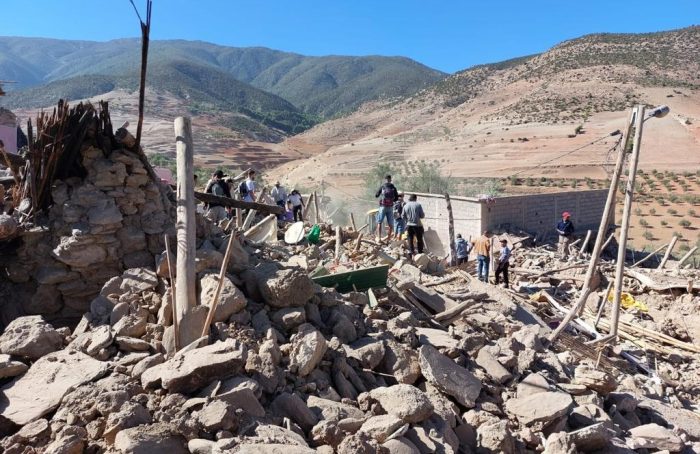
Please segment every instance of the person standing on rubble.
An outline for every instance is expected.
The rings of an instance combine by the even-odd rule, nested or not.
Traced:
[[[508,246],[507,239],[503,238],[500,241],[501,245],[501,249],[498,261],[495,272],[495,282],[497,286],[500,282],[499,276],[500,278],[501,274],[503,278],[504,288],[509,288],[509,262],[511,254],[511,250]]]
[[[457,234],[457,237],[455,242],[456,264],[458,266],[467,263],[469,253],[471,250],[471,244],[464,239],[461,234]]]
[[[294,188],[288,198],[288,201],[292,203],[293,218],[294,222],[301,221],[303,220],[302,212],[302,208],[304,208],[304,204],[303,199],[300,193]]]
[[[386,175],[384,184],[383,184],[374,195],[379,198],[379,208],[376,219],[377,225],[377,232],[378,242],[382,237],[382,225],[385,218],[389,229],[388,240],[391,240],[393,234],[394,224],[393,206],[398,199],[398,192],[396,188],[392,183],[392,179],[391,175]]]
[[[405,231],[405,222],[403,218],[403,209],[405,204],[404,199],[404,194],[399,192],[398,196],[398,200],[394,203],[393,210],[394,221],[395,229],[395,234],[398,239],[401,239],[401,237]]]
[[[288,196],[284,187],[277,181],[271,191],[271,196],[277,205],[285,209],[287,202]],[[283,220],[285,214],[278,215],[278,220]]]
[[[410,257],[412,258],[417,247],[418,254],[423,253],[424,247],[424,239],[423,241],[424,230],[421,219],[425,217],[424,211],[421,204],[417,201],[417,197],[414,193],[409,196],[409,202],[406,203],[403,208],[403,218],[405,221],[407,227],[409,251]],[[414,240],[415,239],[416,244],[414,247]]]
[[[242,200],[246,202],[254,202],[255,200],[256,185],[255,178],[256,172],[251,169],[248,173],[247,179],[240,183],[238,190]]]
[[[227,175],[221,170],[216,170],[207,184],[204,192],[221,197],[226,197],[231,198],[231,195],[229,187],[224,180]],[[227,218],[227,210],[220,204],[215,202],[209,203],[204,216],[213,223],[216,223]]]
[[[474,252],[475,250],[477,261],[477,275],[479,280],[483,282],[488,282],[489,272],[490,252],[490,232],[486,229],[479,238],[472,241]]]
[[[573,237],[574,230],[574,226],[572,222],[570,213],[566,211],[562,213],[562,220],[557,224],[556,229],[559,235],[558,250],[561,260],[567,261],[570,250],[570,244]]]

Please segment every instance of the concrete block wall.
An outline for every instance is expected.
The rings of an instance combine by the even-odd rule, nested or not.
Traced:
[[[484,229],[518,228],[546,239],[555,239],[555,225],[560,220],[562,211],[570,211],[578,235],[584,235],[586,230],[597,230],[604,207],[608,190],[603,190],[587,190],[539,194],[499,197],[487,202],[468,197],[451,197],[455,229],[455,234],[460,233],[466,238],[479,236]],[[444,196],[435,194],[417,194],[426,214],[424,225],[426,232],[426,243],[429,250],[438,255],[445,256],[449,251],[449,222]]]

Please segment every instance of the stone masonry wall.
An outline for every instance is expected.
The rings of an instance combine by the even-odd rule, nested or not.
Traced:
[[[108,279],[121,274],[125,269],[142,266],[153,267],[155,262],[154,256],[164,249],[163,234],[167,231],[174,236],[174,207],[165,207],[161,188],[151,181],[137,154],[119,148],[106,157],[101,149],[89,147],[82,150],[82,161],[87,173],[86,179],[72,178],[65,181],[56,181],[52,191],[53,204],[48,216],[48,228],[35,228],[32,234],[23,235],[23,241],[17,252],[17,259],[6,271],[7,278],[16,284],[15,305],[4,302],[2,318],[5,322],[23,313],[46,315],[48,319],[79,317],[88,310],[90,302]]]

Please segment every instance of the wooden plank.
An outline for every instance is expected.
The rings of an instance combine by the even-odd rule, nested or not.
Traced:
[[[670,242],[662,260],[657,269],[662,270],[665,266],[677,241],[678,241],[678,237],[677,236],[673,236]]]
[[[436,313],[440,313],[453,308],[459,304],[450,299],[439,294],[435,290],[423,286],[419,284],[414,284],[408,291],[420,301]]]
[[[456,246],[455,241],[454,220],[452,208],[451,201],[449,194],[445,192],[444,196],[446,204],[448,215],[448,236],[450,243],[450,265],[456,265]]]
[[[645,262],[662,250],[668,246],[668,242],[655,250],[640,260],[636,262],[631,265],[631,269]]]

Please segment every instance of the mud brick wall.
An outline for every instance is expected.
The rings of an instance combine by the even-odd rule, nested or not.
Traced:
[[[89,147],[82,150],[82,163],[88,174],[85,178],[71,178],[64,181],[56,181],[52,189],[53,205],[42,226],[23,236],[14,262],[3,271],[8,280],[14,284],[12,300],[1,302],[1,321],[5,322],[23,314],[42,314],[47,320],[79,317],[89,309],[90,302],[108,279],[121,274],[125,269],[137,267],[154,267],[154,256],[164,250],[163,232],[174,234],[174,209],[164,196],[164,189],[152,182],[137,155],[127,150],[118,149],[107,155],[101,149]]]

